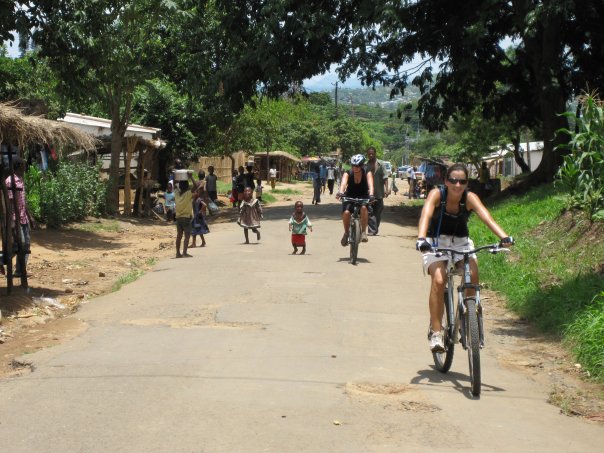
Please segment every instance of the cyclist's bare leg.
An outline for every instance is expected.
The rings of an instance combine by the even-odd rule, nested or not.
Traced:
[[[443,296],[446,282],[447,280],[447,261],[439,261],[431,264],[428,270],[431,277],[431,289],[429,299],[430,323],[432,330],[436,332],[442,330],[442,325],[441,321],[443,316],[444,310]]]
[[[361,221],[361,228],[363,233],[367,233],[368,219],[368,211],[367,206],[362,206],[361,209],[360,213]]]
[[[348,233],[350,225],[351,214],[349,210],[348,212],[347,210],[342,213],[342,219],[345,233]]]

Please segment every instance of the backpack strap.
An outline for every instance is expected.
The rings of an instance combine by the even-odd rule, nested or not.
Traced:
[[[438,239],[440,235],[440,231],[443,217],[446,206],[447,191],[446,186],[439,186],[440,196],[441,197],[440,204],[440,210],[439,219],[436,231],[435,237],[433,237],[433,246],[436,247],[438,246]]]

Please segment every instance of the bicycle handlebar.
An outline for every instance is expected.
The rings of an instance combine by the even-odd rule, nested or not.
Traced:
[[[339,199],[343,202],[348,202],[356,204],[364,205],[368,205],[370,203],[370,199],[365,199],[357,198],[345,197],[343,196]]]
[[[433,248],[435,256],[439,257],[445,254],[469,255],[473,254],[480,251],[487,250],[491,253],[494,254],[501,252],[509,252],[510,250],[504,247],[501,247],[499,243],[495,243],[475,248],[461,251],[448,248]]]

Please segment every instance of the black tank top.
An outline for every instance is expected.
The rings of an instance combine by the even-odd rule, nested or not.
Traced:
[[[357,184],[355,184],[354,179],[354,175],[352,170],[348,171],[349,178],[348,179],[347,188],[345,192],[345,197],[356,198],[360,198],[365,199],[369,198],[369,189],[366,172],[363,167],[361,181]]]
[[[445,209],[445,211],[443,212],[439,235],[447,235],[457,237],[469,237],[468,223],[468,219],[471,213],[466,207],[466,203],[467,191],[464,192],[460,201],[459,209],[457,213],[450,213],[446,211],[445,206],[442,202],[439,204],[439,208],[435,210],[430,223],[428,234],[429,237],[434,237],[437,233],[439,223],[441,215],[441,210]],[[441,192],[441,198],[444,194],[444,199],[446,201],[447,191],[446,187]]]

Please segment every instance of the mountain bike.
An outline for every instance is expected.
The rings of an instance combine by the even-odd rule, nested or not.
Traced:
[[[464,349],[468,351],[471,391],[474,396],[479,396],[481,391],[480,349],[484,348],[484,335],[482,311],[480,296],[480,285],[471,283],[470,260],[472,255],[480,251],[487,250],[493,254],[509,250],[496,243],[462,251],[445,248],[433,248],[434,255],[439,256],[448,255],[448,279],[444,293],[444,309],[442,324],[444,332],[444,351],[432,353],[436,369],[444,373],[450,370],[453,359],[455,344],[459,341]],[[457,289],[457,307],[454,311],[454,275],[461,275],[461,282]],[[463,255],[461,270],[453,262],[453,255]],[[466,296],[465,292],[469,289],[475,290],[475,294]]]
[[[362,206],[368,206],[370,201],[369,199],[362,199],[345,197],[341,197],[341,201],[344,203],[350,203],[354,206],[352,211],[349,228],[348,241],[350,248],[350,262],[354,265],[357,261],[359,244],[361,240],[362,233],[360,217],[360,211]]]

